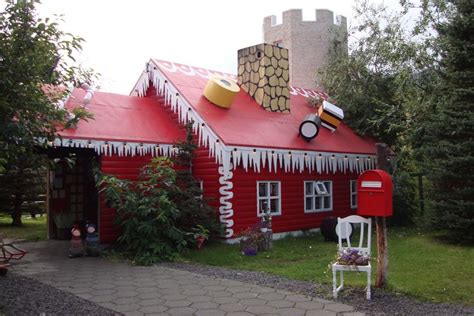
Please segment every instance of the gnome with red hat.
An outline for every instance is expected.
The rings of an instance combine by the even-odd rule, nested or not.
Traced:
[[[69,258],[73,258],[82,257],[84,254],[84,249],[81,237],[81,231],[79,225],[75,224],[74,223],[72,230],[71,229],[72,237],[71,242],[69,250]]]

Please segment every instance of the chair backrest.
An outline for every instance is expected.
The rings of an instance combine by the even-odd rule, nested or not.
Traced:
[[[338,244],[339,250],[343,250],[349,248],[353,249],[357,249],[366,255],[370,256],[371,250],[371,236],[372,222],[371,218],[366,218],[356,215],[352,215],[347,217],[343,218],[338,217]],[[352,228],[350,224],[360,224],[360,234],[359,239],[358,246],[352,246],[350,232]]]

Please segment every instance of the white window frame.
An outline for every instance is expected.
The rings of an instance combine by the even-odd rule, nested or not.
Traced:
[[[304,181],[304,213],[314,213],[332,211],[333,209],[333,182],[330,180],[321,180],[317,181]],[[307,193],[306,187],[308,183],[312,183],[312,193],[310,194]],[[312,198],[312,208],[310,209],[307,208],[307,198]],[[316,208],[316,198],[321,198],[321,208]],[[326,206],[324,201],[324,197],[329,197],[330,197],[328,206]],[[324,186],[324,190],[320,187],[322,183]],[[327,185],[329,185],[329,190],[327,189]]]
[[[357,209],[357,202],[358,198],[357,189],[357,180],[350,180],[350,203],[351,209]]]
[[[260,201],[263,200],[267,200],[268,205],[270,205],[270,201],[273,200],[278,200],[278,212],[271,212],[269,213],[273,216],[277,216],[282,214],[281,203],[281,181],[257,181],[256,187],[257,193],[257,217],[259,217],[263,216],[263,212],[260,208]],[[275,182],[278,186],[278,191],[276,196],[271,196],[270,193],[270,185]],[[259,191],[260,184],[265,184],[269,187],[267,191],[268,195],[264,196],[260,196],[260,189]]]

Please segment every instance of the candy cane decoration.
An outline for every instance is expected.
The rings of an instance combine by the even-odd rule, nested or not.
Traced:
[[[226,172],[223,166],[220,166],[218,169],[219,174],[221,175],[219,179],[220,186],[219,190],[220,196],[219,203],[220,201],[219,211],[220,217],[219,215],[220,222],[225,225],[226,229],[225,237],[229,238],[233,236],[233,230],[231,227],[235,224],[232,218],[234,213],[232,204],[230,201],[233,197],[233,192],[231,191],[233,187],[231,180],[234,174],[229,170],[232,169],[232,164],[226,174]]]

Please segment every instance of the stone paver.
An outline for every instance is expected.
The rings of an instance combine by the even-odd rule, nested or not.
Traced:
[[[103,258],[83,258],[71,259],[67,258],[69,242],[49,241],[23,244],[22,247],[30,251],[23,260],[14,264],[12,271],[27,276],[76,295],[110,309],[126,315],[221,315],[228,316],[271,315],[365,315],[361,313],[355,313],[352,306],[331,301],[310,297],[289,291],[284,291],[237,281],[215,278],[160,266],[144,267],[131,266],[124,263],[110,261]]]
[[[354,309],[352,306],[344,304],[336,303],[332,303],[330,304],[326,304],[325,307],[326,310],[330,310],[336,312],[346,312],[353,311]]]

